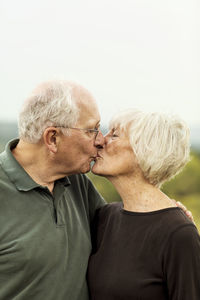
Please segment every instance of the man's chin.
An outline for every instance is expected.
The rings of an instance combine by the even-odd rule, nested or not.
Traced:
[[[85,167],[81,169],[80,173],[83,174],[90,172],[92,167],[91,164],[88,164],[88,166],[85,166]]]

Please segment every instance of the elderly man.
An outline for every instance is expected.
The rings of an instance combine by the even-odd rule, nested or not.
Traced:
[[[90,227],[95,211],[105,203],[88,178],[80,173],[89,172],[91,162],[96,159],[98,147],[102,147],[104,143],[103,134],[99,131],[100,117],[96,103],[91,94],[84,87],[65,81],[53,81],[40,84],[25,102],[19,117],[19,138],[7,144],[5,151],[0,156],[0,244],[0,300],[15,300],[84,300],[89,299],[86,281],[86,274],[88,259],[91,249]]]

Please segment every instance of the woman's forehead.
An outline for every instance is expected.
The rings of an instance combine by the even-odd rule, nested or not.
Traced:
[[[116,130],[124,133],[128,133],[129,132],[130,122],[124,122],[120,123],[120,122],[115,120],[114,122],[111,121],[109,125],[109,130]]]

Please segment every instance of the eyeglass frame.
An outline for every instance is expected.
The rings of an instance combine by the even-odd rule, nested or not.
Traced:
[[[92,133],[96,133],[97,134],[93,137],[95,137],[95,141],[100,131],[100,129],[87,129],[72,127],[58,126],[54,126],[52,126],[57,128],[58,127],[69,129],[72,129],[84,131]]]

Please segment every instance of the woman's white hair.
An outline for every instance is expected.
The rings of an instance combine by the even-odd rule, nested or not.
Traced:
[[[160,187],[162,183],[171,178],[181,171],[181,170],[189,160],[190,152],[190,131],[186,123],[178,117],[174,115],[169,115],[157,112],[153,113],[147,113],[133,109],[128,109],[130,110],[123,111],[115,115],[110,122],[110,127],[114,128],[118,127],[128,134],[130,143],[137,158],[140,167],[143,172],[145,178],[153,185]]]
[[[73,127],[77,120],[79,116],[79,111],[74,98],[73,100],[73,90],[74,84],[67,81],[57,80],[45,82],[39,85],[26,100],[19,115],[18,127],[19,131],[19,137],[27,142],[36,143],[40,140],[43,132],[46,128],[50,126]]]

